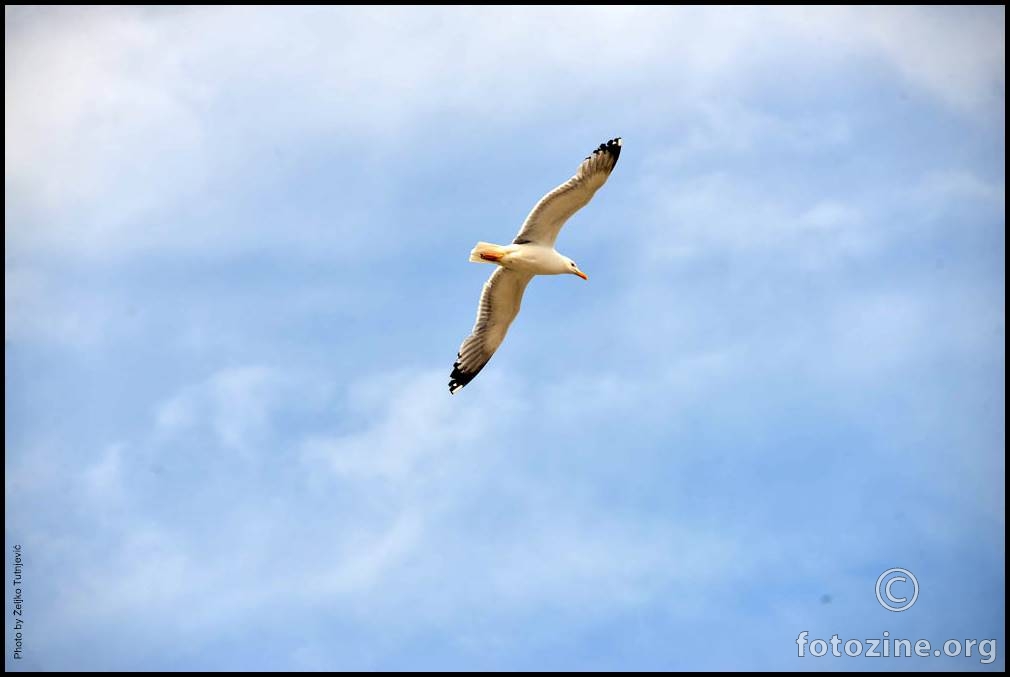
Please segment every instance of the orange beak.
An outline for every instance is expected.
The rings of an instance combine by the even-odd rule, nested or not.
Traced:
[[[575,274],[584,280],[588,280],[588,276],[580,270],[576,269]]]

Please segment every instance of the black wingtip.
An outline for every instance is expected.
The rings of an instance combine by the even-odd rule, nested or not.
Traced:
[[[470,371],[465,371],[460,368],[461,355],[457,354],[457,360],[453,365],[453,369],[450,375],[449,384],[449,392],[454,395],[461,389],[471,382],[484,368],[490,360],[490,357],[474,369],[472,366]]]
[[[453,364],[453,369],[450,375],[448,386],[450,395],[454,395],[460,389],[464,387],[468,381],[465,375],[458,369],[458,362]]]
[[[467,374],[459,370],[458,367],[454,366],[448,385],[450,394],[453,395],[455,394],[472,380],[475,374]]]
[[[585,159],[588,159],[594,155],[601,153],[609,155],[613,158],[614,166],[618,161],[622,147],[622,137],[617,137],[602,144],[589,156]]]
[[[469,383],[480,371],[483,367],[483,365],[474,372],[465,372],[461,370],[459,360],[453,364],[453,369],[451,373],[448,385],[450,394],[453,395]]]

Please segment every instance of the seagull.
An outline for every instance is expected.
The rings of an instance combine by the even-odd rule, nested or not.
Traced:
[[[554,245],[561,228],[572,215],[587,204],[599,188],[606,182],[617,163],[622,147],[622,139],[618,137],[600,145],[579,166],[574,176],[545,195],[534,207],[525,220],[512,244],[504,246],[479,241],[470,253],[470,262],[495,264],[497,268],[483,286],[474,327],[460,347],[448,384],[450,394],[455,394],[466,385],[484,368],[504,339],[510,325],[518,314],[525,288],[535,275],[573,274],[587,281],[587,276],[573,260],[555,250]]]

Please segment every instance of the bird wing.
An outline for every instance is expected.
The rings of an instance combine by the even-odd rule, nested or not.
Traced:
[[[616,165],[622,146],[622,138],[616,138],[602,144],[583,161],[573,177],[550,192],[541,199],[526,218],[513,244],[535,244],[553,247],[561,228],[570,217],[589,202],[595,193],[606,181]]]
[[[477,317],[471,333],[462,343],[450,377],[449,390],[452,395],[470,382],[488,362],[503,340],[510,325],[519,312],[524,290],[534,275],[498,267],[484,285],[478,308]]]

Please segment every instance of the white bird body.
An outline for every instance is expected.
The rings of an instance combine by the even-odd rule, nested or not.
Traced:
[[[512,244],[503,246],[479,241],[470,253],[470,262],[491,263],[499,266],[484,285],[473,330],[461,345],[449,382],[449,392],[454,394],[472,380],[485,366],[504,339],[509,327],[519,311],[524,291],[530,280],[537,275],[571,274],[589,279],[572,260],[556,251],[554,244],[561,228],[570,217],[589,202],[597,190],[606,182],[620,155],[622,140],[618,137],[603,144],[581,163],[575,175],[543,197],[529,214]]]
[[[487,243],[479,243],[471,253],[471,262],[478,262],[495,263],[507,269],[534,275],[546,275],[571,274],[574,261],[559,253],[553,247],[534,243],[500,246]],[[482,258],[482,253],[486,256],[490,252],[492,257]],[[500,254],[500,259],[494,259],[495,254]]]

